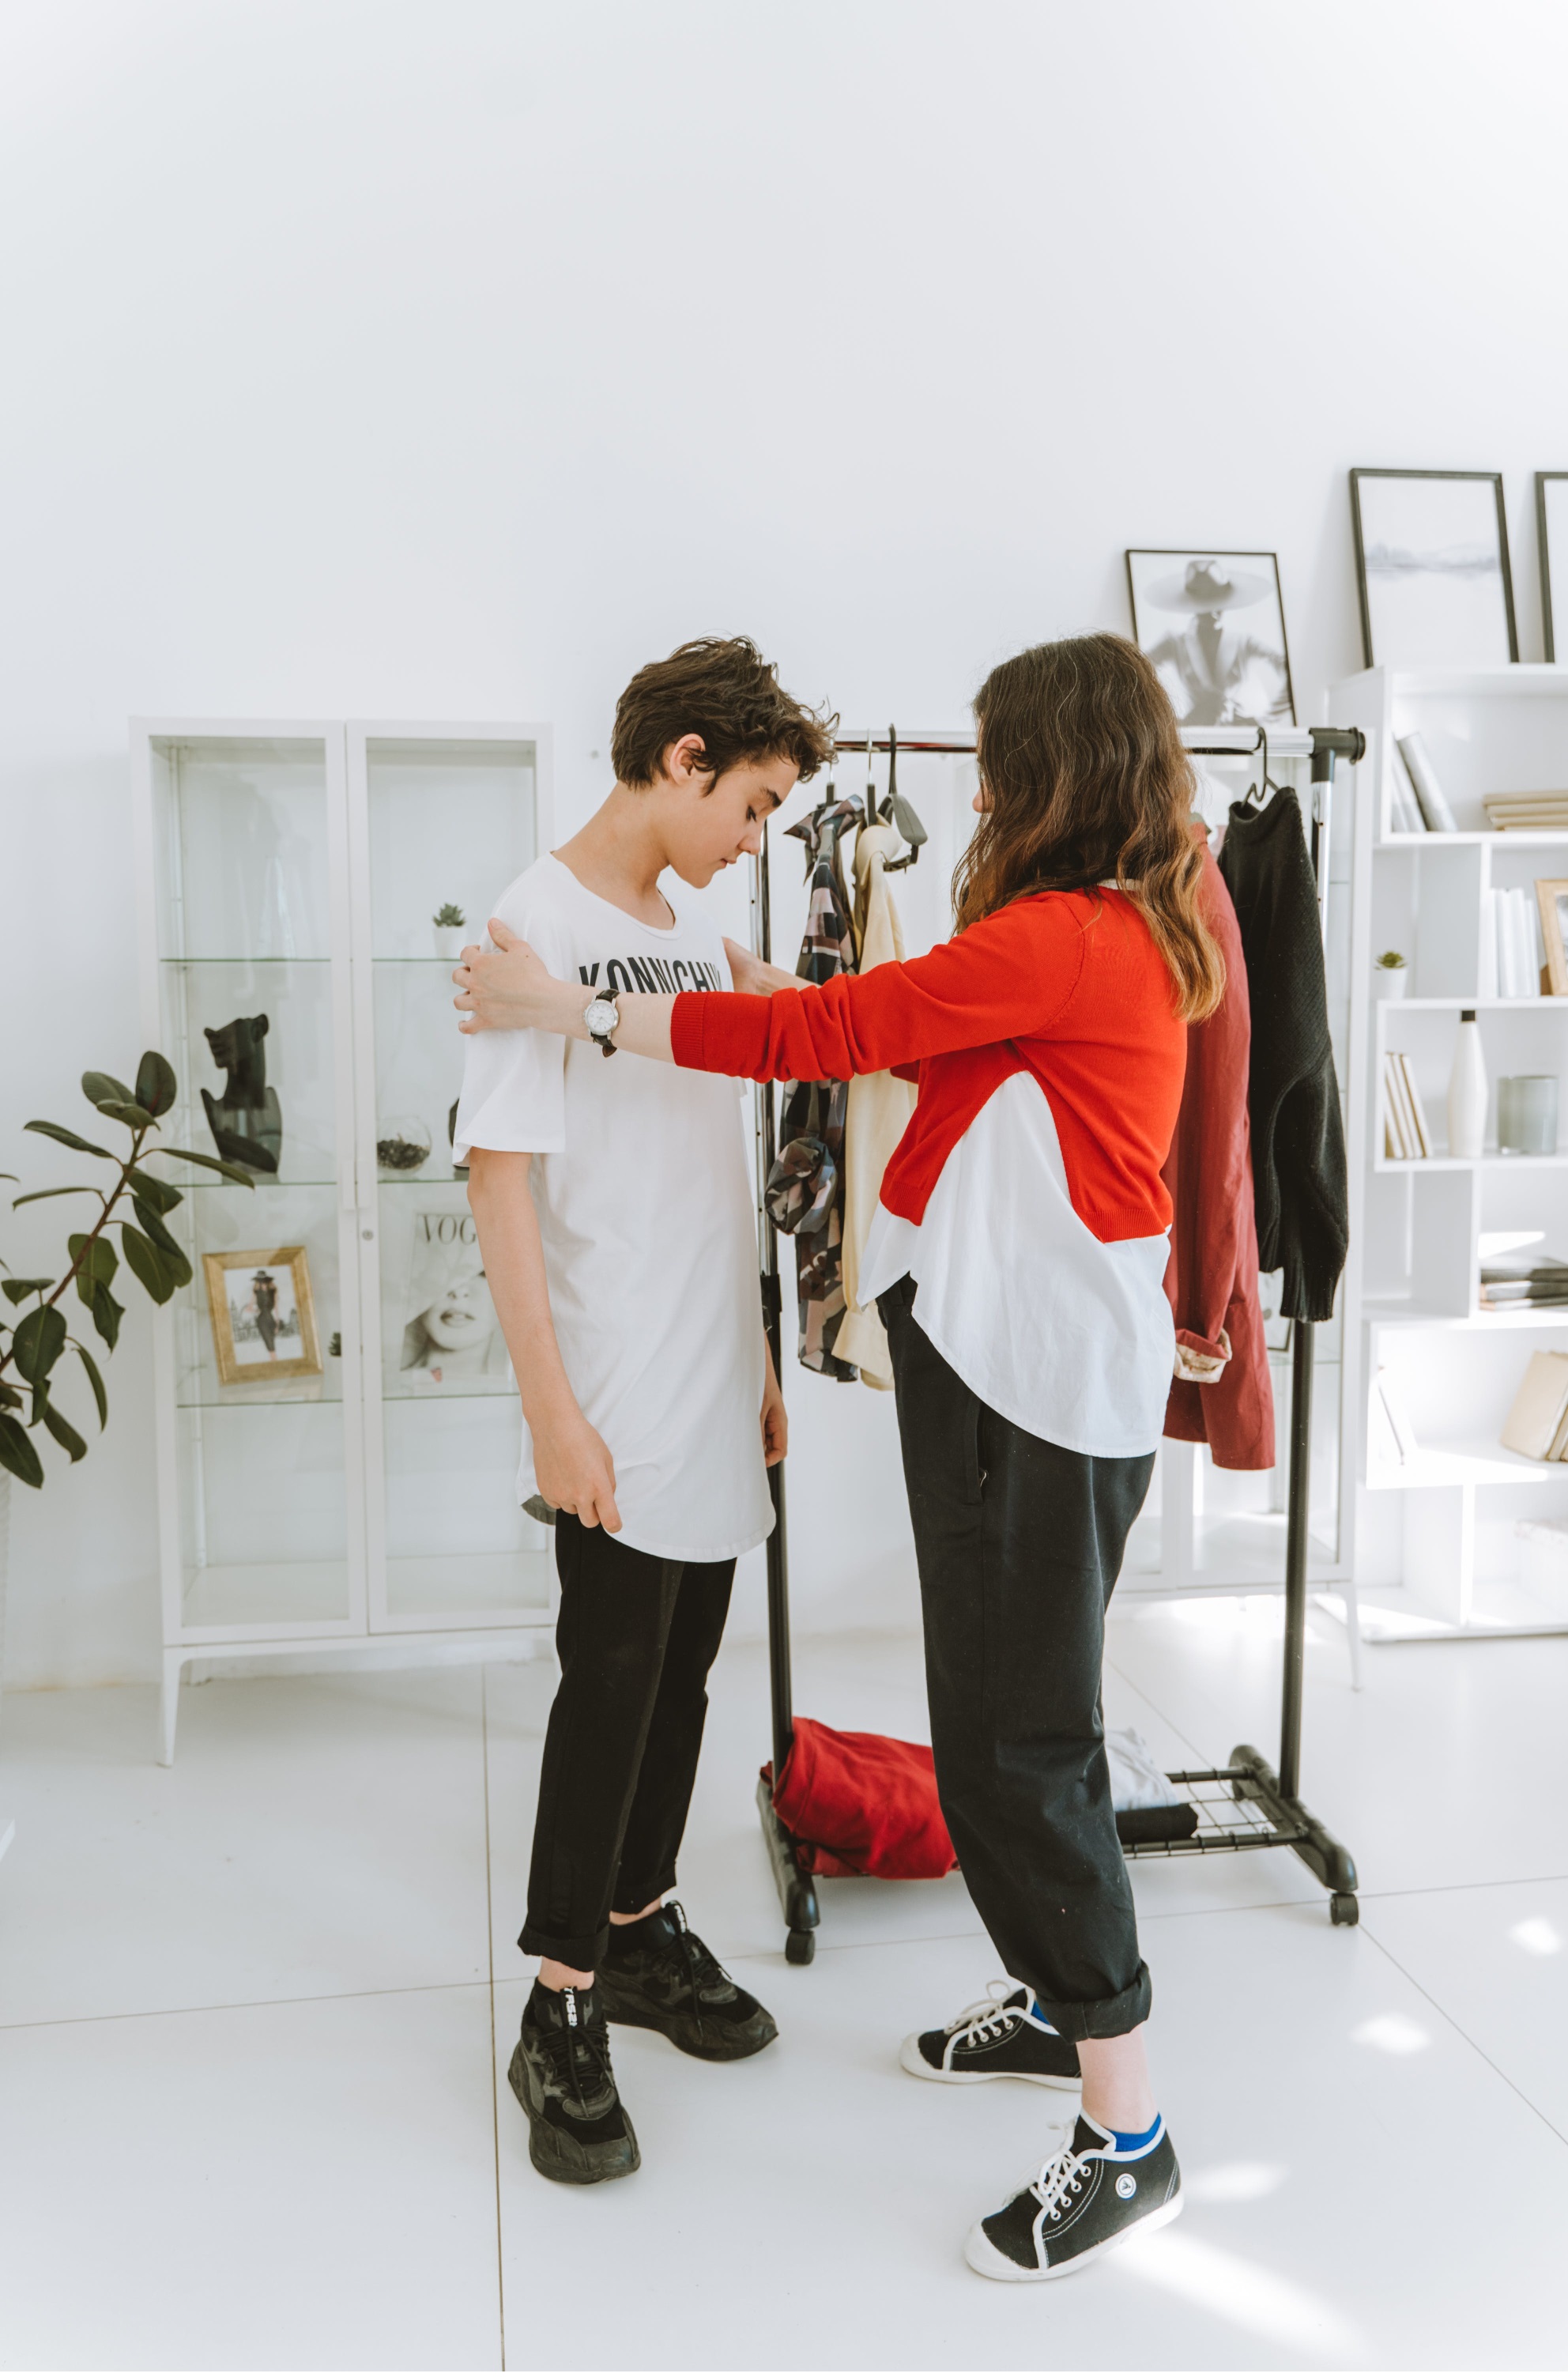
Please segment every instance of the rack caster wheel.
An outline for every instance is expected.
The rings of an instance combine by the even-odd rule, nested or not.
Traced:
[[[1331,1923],[1336,1926],[1356,1926],[1360,1920],[1359,1900],[1353,1893],[1336,1892],[1330,1896],[1329,1912]]]
[[[787,1935],[785,1949],[787,1961],[792,1965],[803,1965],[811,1963],[814,1958],[815,1934],[814,1929],[791,1929]]]

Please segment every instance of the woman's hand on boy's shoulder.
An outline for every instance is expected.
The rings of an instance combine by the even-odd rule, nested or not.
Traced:
[[[492,918],[487,928],[493,947],[487,950],[476,944],[466,945],[452,978],[459,992],[453,1003],[459,1011],[459,1032],[469,1033],[481,1031],[533,1028],[561,1031],[565,1027],[558,1010],[563,991],[569,987],[557,981],[530,946],[499,919]]]

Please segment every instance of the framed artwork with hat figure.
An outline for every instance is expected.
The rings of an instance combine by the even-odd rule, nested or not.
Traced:
[[[1155,665],[1182,724],[1295,724],[1295,712],[1277,556],[1273,552],[1226,552],[1196,549],[1127,549],[1125,555],[1135,642]]]
[[[220,1380],[226,1387],[321,1375],[323,1369],[306,1249],[298,1245],[203,1255],[202,1259]]]

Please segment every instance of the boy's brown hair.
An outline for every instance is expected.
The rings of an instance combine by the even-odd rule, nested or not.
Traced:
[[[706,763],[716,778],[742,762],[771,756],[794,762],[803,782],[831,758],[837,714],[823,720],[780,688],[775,666],[766,662],[749,638],[705,638],[685,642],[666,660],[647,664],[627,685],[616,707],[611,755],[618,782],[634,788],[649,786],[659,774],[664,751],[689,734],[702,736]]]

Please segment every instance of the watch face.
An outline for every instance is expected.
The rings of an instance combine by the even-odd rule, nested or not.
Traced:
[[[584,1010],[585,1021],[590,1032],[602,1034],[615,1028],[619,1020],[617,1008],[611,1000],[596,997]]]

